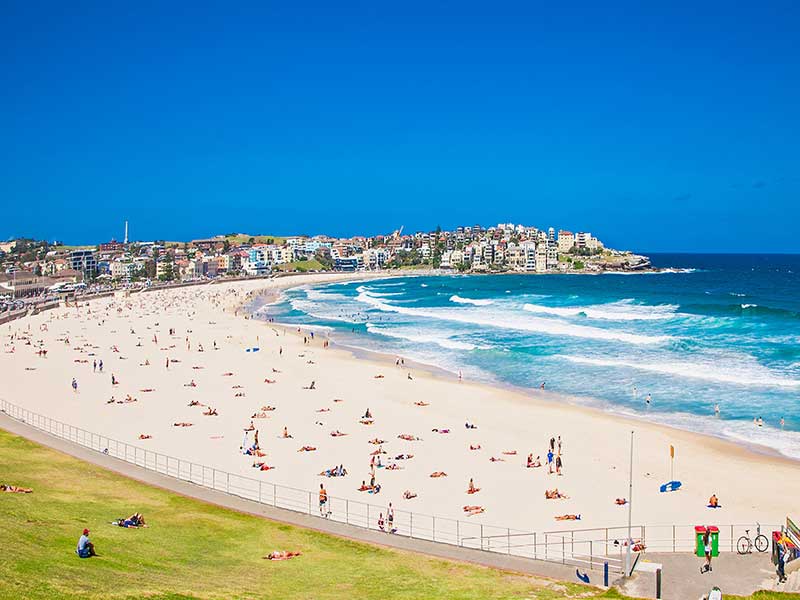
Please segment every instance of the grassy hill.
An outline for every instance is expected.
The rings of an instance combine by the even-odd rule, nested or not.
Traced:
[[[0,430],[0,482],[34,488],[33,494],[0,493],[0,537],[5,545],[0,562],[0,598],[53,599],[220,599],[247,598],[316,599],[351,598],[384,600],[425,598],[553,600],[557,598],[623,598],[614,591],[602,592],[592,588],[560,583],[363,544],[238,513],[143,484],[28,441]],[[83,527],[89,528],[99,556],[80,560],[73,551]],[[112,519],[141,511],[150,525],[143,529],[123,529],[110,525]],[[261,558],[272,550],[300,550],[304,555],[289,561],[273,562]],[[784,597],[776,594],[757,595],[753,597],[766,600]]]

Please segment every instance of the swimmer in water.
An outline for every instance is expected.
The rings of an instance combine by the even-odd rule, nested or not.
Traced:
[[[715,415],[719,416],[720,414],[720,409],[719,404],[715,404],[714,407],[714,411]]]
[[[645,401],[648,406],[651,404],[651,395],[652,394],[648,393]]]

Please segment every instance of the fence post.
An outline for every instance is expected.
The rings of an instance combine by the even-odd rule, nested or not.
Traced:
[[[262,503],[262,483],[263,482],[259,481],[258,490],[258,502],[261,503]]]
[[[308,507],[309,509],[308,514],[311,515],[312,513],[312,492],[309,492],[308,495]]]
[[[535,531],[533,534],[533,549],[534,559],[536,559],[537,555],[537,534]]]
[[[589,539],[589,555],[590,569],[593,569],[593,541]]]
[[[461,546],[460,534],[460,520],[456,520],[457,538],[457,545],[460,546]]]
[[[543,560],[547,560],[548,556],[548,535],[549,534],[545,533],[545,539],[544,543],[545,547],[545,559]]]
[[[345,500],[346,504],[346,524],[350,525],[349,524],[349,500],[347,499]]]
[[[483,550],[483,541],[484,537],[483,528],[483,524],[481,524],[480,527],[480,549]]]
[[[656,600],[660,600],[662,596],[662,571],[660,568],[656,570]]]
[[[370,506],[367,502],[366,508],[367,506],[367,521],[366,525],[367,529],[370,529],[370,523],[369,508]]]
[[[730,526],[731,533],[730,536],[730,542],[731,550],[729,551],[733,552],[734,550],[734,526],[732,523]]]
[[[562,537],[562,564],[566,564],[565,559],[565,538],[562,534],[561,539]]]
[[[435,516],[433,516],[432,519],[432,537],[434,542],[436,541],[435,534]]]
[[[574,531],[571,532],[571,553],[574,554]]]
[[[226,473],[226,485],[227,493],[230,493],[230,473]]]
[[[414,512],[410,513],[410,537],[414,538],[413,537],[413,513]]]
[[[275,484],[273,484],[273,506],[276,507],[277,507],[277,498],[276,500],[277,492],[277,485]]]
[[[672,529],[673,553],[677,552],[676,551],[676,526],[674,525],[673,524]]]
[[[507,528],[507,554],[511,555],[510,554],[510,528]]]

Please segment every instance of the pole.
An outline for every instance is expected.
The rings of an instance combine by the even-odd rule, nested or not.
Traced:
[[[631,431],[630,454],[629,485],[628,510],[628,526],[627,545],[625,563],[625,578],[630,576],[631,559],[632,541],[631,531],[632,523],[632,510],[633,476],[633,460],[634,438],[634,431]]]

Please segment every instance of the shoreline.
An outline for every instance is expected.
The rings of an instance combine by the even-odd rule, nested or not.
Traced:
[[[2,327],[5,353],[0,354],[0,377],[8,382],[2,397],[29,410],[162,453],[296,489],[313,491],[323,482],[333,497],[359,501],[395,502],[397,510],[436,515],[437,519],[464,519],[462,505],[473,502],[487,510],[467,521],[530,531],[618,526],[627,512],[613,502],[627,493],[629,432],[636,430],[634,521],[647,525],[709,520],[704,500],[715,492],[726,506],[718,516],[728,523],[781,522],[790,508],[784,499],[800,494],[798,463],[787,458],[765,455],[723,440],[571,404],[561,396],[510,389],[457,378],[416,362],[397,367],[393,355],[364,355],[335,343],[326,348],[324,334],[305,340],[291,327],[249,317],[241,305],[264,293],[274,296],[284,288],[331,282],[331,276],[309,276],[164,291],[141,296],[100,299],[78,307],[60,308]],[[256,420],[267,464],[278,468],[267,472],[252,468],[254,457],[242,455],[242,430],[263,404],[277,409]],[[525,469],[525,455],[545,455],[548,437],[564,438],[564,476],[548,475],[546,468]],[[377,498],[357,491],[357,484],[368,477],[372,438],[384,439],[384,465],[397,464],[398,470],[379,469],[377,475],[383,489]],[[659,494],[658,487],[669,474],[668,449],[677,446],[676,474],[685,484],[679,494]],[[320,478],[320,472],[342,463],[351,474],[343,478]],[[544,491],[556,486],[570,496],[560,501],[544,499]],[[219,416],[203,416],[203,409],[187,405],[193,399],[219,410]],[[553,517],[563,513],[583,514],[581,522],[558,523]],[[470,477],[484,490],[476,498],[464,494]],[[94,373],[91,362],[95,356],[106,360],[105,374]],[[368,406],[376,419],[368,427],[359,421]],[[750,474],[752,485],[743,490],[739,484],[743,472]],[[68,388],[71,376],[81,381],[79,393]],[[46,359],[34,354],[40,344],[50,350]],[[429,473],[447,471],[447,479],[430,479]],[[404,489],[418,493],[419,499],[403,499]],[[464,420],[478,424],[478,430],[464,429]],[[186,420],[194,425],[186,429],[172,425]],[[136,403],[121,403],[127,393],[135,397]],[[348,274],[347,280],[364,280],[363,274]],[[398,440],[399,434],[417,436],[413,441]],[[317,451],[299,452],[299,446],[313,446]],[[767,489],[782,489],[781,494],[763,494]],[[294,437],[281,439],[284,426]],[[346,437],[332,437],[331,431],[342,431]]]
[[[564,408],[570,408],[600,417],[613,419],[633,425],[644,424],[670,432],[692,436],[700,440],[712,440],[721,444],[725,447],[774,460],[783,461],[791,465],[800,466],[800,459],[783,454],[778,450],[769,446],[752,442],[738,441],[710,432],[703,432],[682,428],[676,425],[650,420],[644,415],[615,412],[613,405],[599,398],[528,388],[502,381],[486,382],[463,377],[463,383],[482,387],[489,391],[500,390],[511,392],[530,402],[539,402]],[[326,338],[330,340],[331,347],[347,352],[354,359],[394,366],[395,358],[401,356],[382,351],[349,344],[326,334]],[[458,374],[440,366],[415,359],[406,359],[409,365],[433,378],[439,378],[445,381],[452,381]],[[276,304],[281,301],[281,296],[284,292],[301,287],[314,287],[327,285],[326,281],[285,286],[270,291],[273,298],[271,302],[263,304],[249,313],[254,320],[268,322],[255,315],[256,311],[270,304]],[[297,325],[292,323],[275,322],[271,324],[282,326],[292,335],[303,336],[292,330],[297,328],[314,329],[314,324]],[[608,404],[609,408],[601,408],[600,404]],[[429,272],[425,276],[437,275]],[[250,311],[249,305],[246,310]]]

